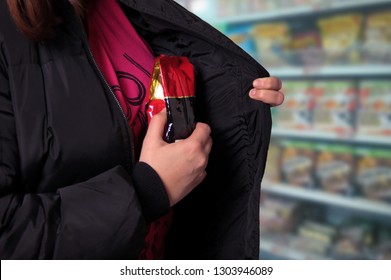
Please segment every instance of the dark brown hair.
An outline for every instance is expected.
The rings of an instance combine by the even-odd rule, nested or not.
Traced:
[[[34,41],[41,41],[48,40],[54,37],[54,27],[60,23],[61,23],[61,18],[55,13],[54,0],[7,0],[10,13],[18,28],[26,37]],[[70,0],[70,2],[73,6],[76,12],[80,17],[84,14],[84,10],[87,4],[88,0]]]

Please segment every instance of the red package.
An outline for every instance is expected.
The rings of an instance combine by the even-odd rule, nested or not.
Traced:
[[[164,136],[164,140],[169,143],[179,139],[185,139],[193,132],[195,125],[194,105],[195,97],[194,69],[187,57],[170,56],[160,55],[155,61],[149,93],[149,100],[147,107],[148,122],[150,122],[151,118],[165,108],[167,109],[167,128]]]

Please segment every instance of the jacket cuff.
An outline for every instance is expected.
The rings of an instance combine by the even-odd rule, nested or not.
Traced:
[[[134,167],[133,172],[133,178],[135,186],[144,215],[147,222],[148,223],[158,218],[168,212],[170,205],[169,199],[164,185],[161,179],[155,170],[151,166],[146,163],[142,162],[138,162]]]

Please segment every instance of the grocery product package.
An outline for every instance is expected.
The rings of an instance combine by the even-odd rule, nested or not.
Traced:
[[[378,136],[391,137],[391,82],[386,80],[364,80],[360,82],[359,101],[359,109],[357,115],[357,134],[365,136]]]
[[[313,123],[314,129],[323,132],[328,132],[342,136],[350,136],[354,131],[354,113],[357,101],[357,95],[354,82],[350,81],[331,80],[329,81],[319,81],[314,83],[312,89],[316,98]]]
[[[285,95],[285,100],[283,105],[279,107],[273,112],[275,121],[275,128],[292,129],[303,130],[310,129],[312,124],[312,112],[314,100],[310,90],[310,82],[302,81],[285,81],[283,87],[283,91]]]
[[[260,221],[262,234],[266,234],[271,233],[271,234],[280,233],[287,233],[291,232],[294,228],[298,218],[299,207],[299,203],[296,201],[280,198],[270,196],[263,200],[260,205],[261,209]]]
[[[309,142],[295,141],[291,141],[287,140],[281,142],[281,148],[282,148],[280,160],[280,167],[282,180],[287,183],[293,186],[307,187],[310,188],[314,186],[313,178],[314,158],[315,152],[314,154],[313,143]]]
[[[374,225],[365,220],[357,218],[351,218],[344,221],[339,230],[339,234],[335,241],[335,245],[333,249],[334,258],[339,259],[367,259],[366,253],[370,247],[374,242]]]
[[[296,242],[296,247],[303,251],[310,252],[321,255],[326,256],[330,248],[336,234],[336,229],[331,225],[317,221],[309,220],[305,220],[297,227],[298,239]]]
[[[315,145],[316,152],[315,175],[317,183],[322,189],[328,192],[349,195],[353,193],[353,184],[351,180],[354,170],[354,149],[348,145],[324,143]]]
[[[330,64],[355,64],[359,63],[361,59],[360,54],[359,41],[362,29],[361,27],[362,15],[357,13],[353,13],[349,14],[345,14],[328,17],[319,20],[318,24],[320,31],[322,40],[322,44],[325,54],[325,63]]]
[[[301,66],[310,67],[320,67],[323,63],[324,57],[324,53],[321,47],[321,41],[318,30],[309,30],[301,31],[297,33],[292,36],[291,49],[294,54],[296,54],[296,60],[294,64]]]
[[[155,61],[149,95],[149,101],[147,105],[147,113],[149,121],[156,114],[165,108],[167,109],[167,127],[164,138],[169,144],[179,139],[185,139],[191,134],[195,127],[194,103],[195,99],[194,69],[188,58],[183,57],[160,55]]]
[[[290,55],[289,48],[291,38],[290,37],[290,32],[288,23],[284,22],[278,22],[276,23],[266,23],[256,24],[250,32],[251,36],[252,36],[255,43],[258,59],[262,61],[265,66],[272,67],[276,67],[283,66],[287,65],[290,59],[289,56]]]
[[[374,63],[391,63],[391,30],[390,26],[391,20],[391,10],[387,10],[374,13],[367,16],[365,24],[364,38],[363,45],[363,56],[364,62],[371,64]]]
[[[355,176],[357,184],[363,195],[370,199],[391,202],[391,153],[390,149],[368,148],[361,147],[356,149],[357,161],[356,175]]]

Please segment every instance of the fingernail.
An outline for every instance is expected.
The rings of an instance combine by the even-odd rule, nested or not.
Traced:
[[[253,90],[250,90],[249,94],[252,96],[256,95],[255,94],[255,89],[251,89]]]
[[[255,86],[258,87],[262,87],[263,83],[262,84],[262,80],[259,80],[259,79],[255,81]]]

